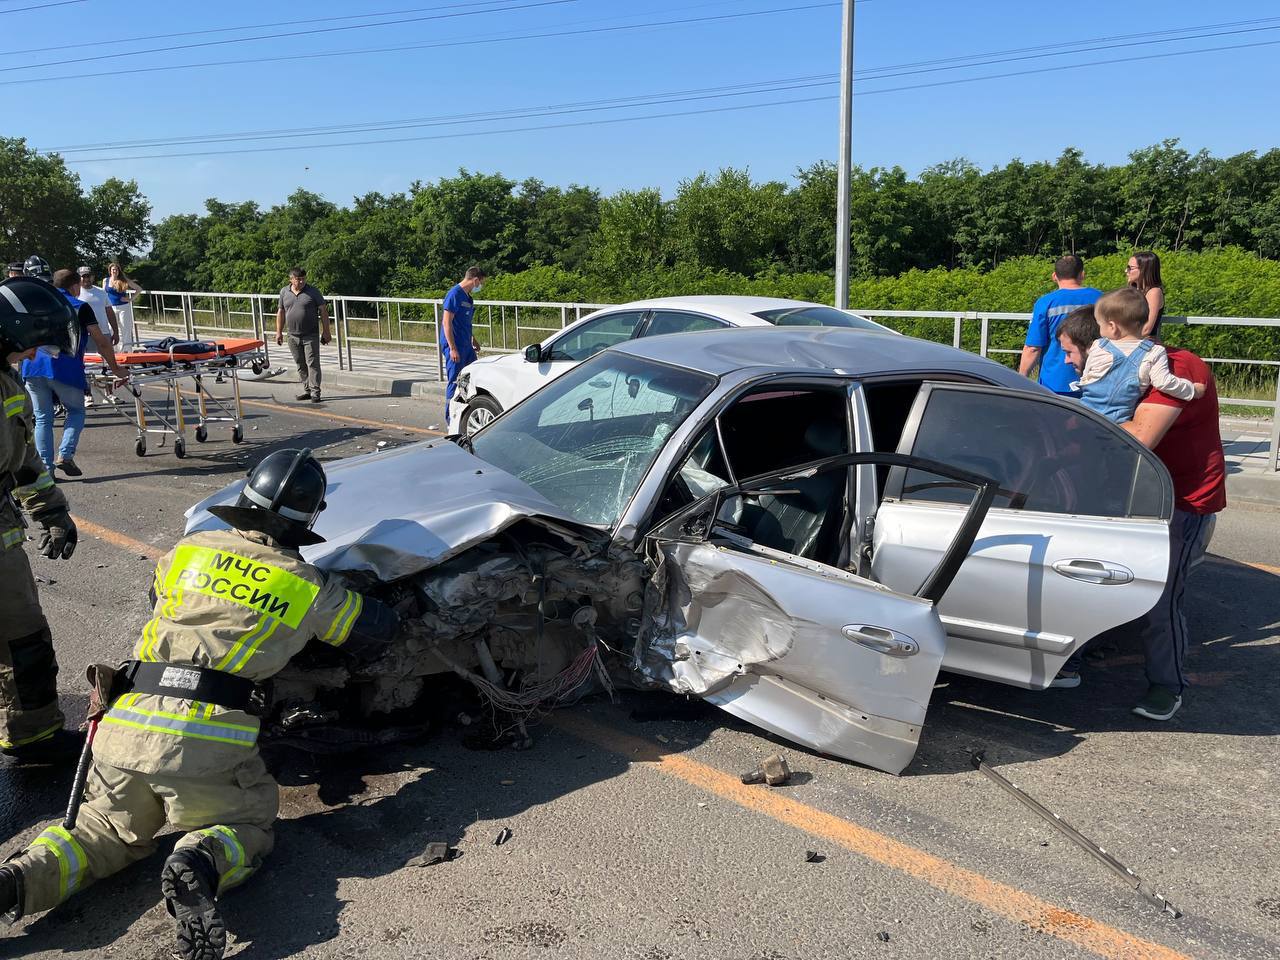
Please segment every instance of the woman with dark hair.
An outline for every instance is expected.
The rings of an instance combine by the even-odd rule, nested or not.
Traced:
[[[1144,295],[1148,305],[1148,319],[1141,332],[1142,337],[1158,341],[1165,300],[1161,274],[1159,257],[1152,251],[1138,251],[1130,256],[1126,269],[1126,279],[1129,287],[1135,288]]]

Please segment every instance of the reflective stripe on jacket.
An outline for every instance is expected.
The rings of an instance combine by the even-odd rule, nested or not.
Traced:
[[[348,637],[363,599],[303,561],[297,551],[284,549],[257,532],[209,531],[186,537],[158,563],[154,576],[155,608],[134,650],[134,658],[145,661],[196,665],[262,681],[274,675],[314,636],[339,647]],[[197,776],[234,767],[256,743],[260,721],[247,713],[200,702],[147,694],[128,694],[118,699],[105,716],[94,744],[94,755],[114,766],[146,773],[169,773]]]
[[[22,546],[24,521],[19,506],[35,517],[66,509],[67,501],[50,476],[35,450],[33,422],[27,394],[20,380],[8,364],[0,362],[0,549],[6,550]]]

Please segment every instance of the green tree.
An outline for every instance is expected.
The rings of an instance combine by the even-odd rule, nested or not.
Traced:
[[[513,194],[514,182],[498,174],[473,173],[461,168],[457,177],[444,178],[433,184],[414,183],[411,189],[414,243],[412,253],[418,268],[435,284],[458,278],[467,266],[477,262],[495,273],[518,268],[517,254],[521,232],[518,204]]]
[[[643,189],[638,191],[622,191],[601,201],[599,239],[592,261],[593,267],[609,277],[618,277],[627,273],[651,270],[667,263],[668,234],[670,218],[669,210],[657,189]]]
[[[786,249],[791,223],[789,206],[786,201],[786,185],[779,182],[753,183],[747,170],[723,168],[713,178],[703,174],[681,183],[672,204],[669,240],[676,260],[684,263],[749,275],[780,261]]]
[[[40,254],[55,268],[73,266],[79,255],[79,243],[89,231],[90,210],[81,190],[79,177],[67,170],[60,156],[42,155],[27,147],[25,140],[18,138],[0,138],[0,232],[8,259],[22,259],[31,254]]]

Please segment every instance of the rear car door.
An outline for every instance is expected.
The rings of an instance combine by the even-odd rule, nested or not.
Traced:
[[[953,383],[927,382],[920,387],[901,435],[898,452],[938,460],[994,478],[1001,488],[965,561],[938,608],[949,638],[942,669],[1031,688],[1046,687],[1069,656],[1093,637],[1137,618],[1152,608],[1163,589],[1168,563],[1173,494],[1167,471],[1154,455],[1117,426],[1073,401],[1046,393]],[[914,470],[896,467],[889,471],[881,501],[870,524],[871,572],[875,579],[900,591],[912,591],[937,561],[963,516],[965,491]]]
[[[723,320],[691,312],[663,309],[656,309],[637,336],[647,337],[689,332],[695,332],[726,328],[731,325]]]
[[[994,484],[923,461],[889,454],[847,454],[721,488],[659,526],[648,539],[648,552],[657,569],[647,588],[635,663],[644,677],[677,693],[698,696],[753,724],[814,749],[899,774],[913,757],[947,640],[934,605],[965,555],[995,493]],[[844,490],[853,465],[886,460],[934,470],[967,488],[970,502],[948,545],[916,592],[899,592],[826,563],[762,545],[776,535],[789,498],[802,497],[816,483]],[[844,513],[848,506],[836,495],[830,509]]]

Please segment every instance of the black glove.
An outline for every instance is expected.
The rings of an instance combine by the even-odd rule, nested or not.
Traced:
[[[45,530],[37,548],[40,554],[49,559],[69,559],[74,552],[78,541],[78,533],[75,523],[67,512],[64,511],[39,520]]]

